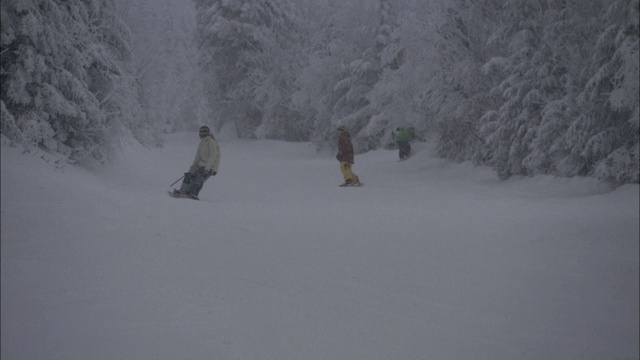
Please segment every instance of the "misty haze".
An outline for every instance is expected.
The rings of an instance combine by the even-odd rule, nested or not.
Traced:
[[[639,0],[2,0],[0,11],[1,263],[1,358],[12,359],[634,359],[640,358],[639,28]]]

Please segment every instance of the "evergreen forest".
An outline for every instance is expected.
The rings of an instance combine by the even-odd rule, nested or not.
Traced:
[[[229,129],[239,138],[312,142],[319,149],[336,147],[336,126],[343,124],[350,130],[357,153],[394,146],[392,133],[397,127],[410,126],[436,143],[438,156],[457,162],[467,161],[494,168],[500,178],[546,174],[565,177],[590,176],[618,185],[638,182],[640,150],[639,0],[2,0],[0,15],[1,96],[0,100],[2,141],[25,149],[55,154],[69,162],[109,161],[124,141],[136,141],[148,147],[163,146],[162,126],[168,122],[178,131],[192,131],[207,124],[218,132]]]

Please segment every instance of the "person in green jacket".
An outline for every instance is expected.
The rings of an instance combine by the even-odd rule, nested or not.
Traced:
[[[413,127],[404,128],[402,127],[398,127],[395,132],[392,132],[392,136],[394,141],[398,144],[399,148],[399,156],[400,160],[404,160],[408,158],[410,154],[411,150],[410,142],[415,140],[426,141],[416,134]]]

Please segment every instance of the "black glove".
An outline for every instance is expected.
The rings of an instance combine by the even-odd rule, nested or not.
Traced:
[[[339,152],[336,156],[336,159],[339,161],[341,161],[342,156],[341,155]]]
[[[217,172],[213,170],[210,170],[209,173],[210,176],[213,176],[217,175]]]

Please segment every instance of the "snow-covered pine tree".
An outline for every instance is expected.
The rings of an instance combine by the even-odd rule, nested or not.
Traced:
[[[640,74],[639,69],[639,0],[616,0],[609,5],[602,19],[603,29],[597,42],[587,72],[592,75],[579,98],[579,104],[584,110],[570,125],[566,135],[566,140],[572,153],[562,161],[560,170],[565,175],[593,175],[619,184],[638,181],[639,157],[639,139],[640,117],[638,107]]]
[[[2,5],[1,56],[1,68],[2,134],[29,147],[36,146],[63,154],[75,160],[90,156],[99,159],[107,158],[114,148],[118,135],[127,126],[136,126],[137,115],[129,106],[118,102],[119,98],[136,99],[137,87],[126,81],[128,74],[123,66],[129,59],[127,30],[115,15],[113,3],[107,0],[80,1],[7,0]]]
[[[544,97],[549,96],[548,92],[553,91],[557,87],[551,74],[544,75],[550,83],[547,90],[543,90],[543,80],[538,76],[540,68],[544,68],[550,50],[541,42],[545,24],[545,14],[548,10],[549,2],[537,0],[510,0],[505,3],[505,23],[497,32],[495,37],[507,46],[508,52],[504,65],[504,78],[500,84],[492,90],[493,94],[502,95],[503,101],[497,110],[494,120],[484,125],[482,130],[487,138],[487,144],[491,155],[490,162],[496,169],[501,179],[505,179],[513,175],[525,175],[529,173],[523,162],[529,153],[530,146],[536,135],[537,126],[540,122],[540,113]]]
[[[196,7],[198,45],[200,52],[200,66],[206,76],[210,86],[206,91],[211,96],[212,108],[220,109],[218,122],[220,127],[227,122],[235,123],[239,137],[254,137],[258,128],[264,120],[265,112],[263,98],[258,98],[257,90],[265,84],[265,78],[275,59],[271,57],[289,30],[285,12],[287,0],[242,0],[234,1],[212,0],[194,0]]]
[[[413,83],[407,75],[399,71],[401,67],[405,65],[406,55],[406,46],[400,39],[399,7],[400,3],[383,0],[377,2],[378,26],[375,35],[375,42],[372,60],[377,69],[376,82],[366,96],[368,103],[366,107],[368,115],[367,123],[357,135],[357,140],[363,149],[372,149],[391,142],[392,127],[400,125],[406,126],[413,123],[417,117],[411,104],[413,96],[406,91]]]
[[[502,179],[515,175],[530,175],[538,173],[557,173],[557,164],[560,158],[566,155],[566,145],[562,138],[571,118],[576,112],[575,97],[581,82],[582,61],[589,48],[588,43],[594,10],[598,9],[599,1],[583,1],[578,3],[573,1],[551,2],[536,0],[512,0],[505,3],[505,23],[495,33],[493,38],[504,45],[508,55],[501,61],[503,65],[501,83],[492,89],[492,93],[502,97],[501,105],[494,111],[488,112],[484,118],[486,122],[482,127],[490,156],[489,161],[497,170]],[[491,62],[484,67],[490,69]]]
[[[566,1],[550,7],[545,14],[546,23],[542,35],[541,47],[534,57],[538,84],[537,92],[531,95],[541,94],[537,99],[541,105],[540,122],[536,130],[536,135],[529,147],[529,153],[522,161],[528,173],[544,173],[559,174],[558,167],[560,161],[570,153],[565,135],[571,121],[579,116],[580,107],[575,100],[586,82],[584,69],[591,52],[599,21],[598,17],[602,9],[600,0],[583,0],[581,1]]]
[[[439,37],[434,41],[437,50],[436,67],[424,90],[423,110],[428,118],[437,118],[435,129],[439,134],[438,153],[442,156],[457,161],[472,160],[478,163],[484,162],[484,139],[478,134],[483,114],[496,106],[497,97],[489,92],[499,79],[501,69],[504,64],[504,49],[496,42],[491,42],[490,37],[495,30],[499,21],[499,15],[503,10],[501,1],[483,1],[455,0],[444,11],[442,23],[437,24],[437,33]]]
[[[304,49],[301,45],[305,43],[302,37],[306,27],[301,21],[300,9],[292,6],[289,0],[281,0],[275,4],[269,33],[265,34],[263,42],[264,50],[262,55],[261,66],[255,67],[249,72],[249,77],[255,85],[254,96],[254,101],[261,110],[263,115],[260,125],[256,131],[256,135],[260,138],[271,138],[292,141],[308,141],[312,132],[312,127],[305,126],[305,122],[300,120],[301,117],[292,104],[292,96],[295,91],[295,78],[304,66]]]
[[[333,107],[339,98],[338,94],[334,91],[336,83],[346,76],[347,70],[344,64],[346,59],[355,58],[353,46],[357,41],[351,37],[358,35],[348,26],[354,24],[349,22],[349,13],[345,7],[351,4],[333,0],[325,2],[312,1],[301,4],[309,11],[302,18],[306,21],[305,34],[303,66],[296,75],[295,82],[295,90],[291,97],[292,105],[301,118],[299,122],[305,125],[309,130],[311,139],[318,147],[329,146],[335,146],[335,127],[333,121]]]
[[[423,38],[425,22],[418,13],[425,12],[424,5],[402,0],[392,2],[367,0],[347,2],[333,0],[319,1],[315,0],[302,5],[314,16],[306,16],[308,38],[306,48],[307,59],[304,67],[296,76],[296,90],[292,97],[292,103],[302,119],[302,123],[312,129],[311,140],[319,146],[335,146],[336,124],[345,122],[353,133],[356,145],[360,150],[373,148],[391,142],[390,132],[397,126],[410,124],[418,126],[423,118],[419,113],[421,86],[429,77],[430,61],[425,65],[425,60],[429,60],[430,46]],[[370,83],[365,82],[370,77]]]
[[[2,133],[29,147],[38,146],[70,156],[73,152],[93,149],[101,140],[100,134],[87,134],[91,120],[98,123],[97,128],[101,128],[105,118],[100,116],[99,101],[89,92],[84,80],[87,75],[82,50],[89,47],[88,15],[85,8],[76,1],[68,4],[73,13],[61,7],[58,2],[40,1],[9,1],[2,2],[2,60],[1,65],[2,101],[5,114],[2,118]]]
[[[502,179],[517,174],[551,173],[565,176],[582,175],[594,175],[620,183],[632,181],[637,178],[637,164],[638,40],[637,1],[617,1],[609,5],[605,15],[601,15],[605,9],[601,1],[574,1],[552,2],[532,0],[515,0],[506,2],[505,23],[493,37],[508,46],[508,55],[503,63],[504,80],[491,91],[503,97],[504,101],[497,111],[489,111],[484,118],[483,134],[487,137],[491,164],[495,166]],[[589,55],[594,53],[595,32],[602,24],[606,24],[589,66]],[[584,75],[595,74],[589,81]],[[490,68],[493,64],[489,62],[485,68]]]
[[[130,30],[127,25],[118,14],[117,7],[114,0],[92,0],[85,1],[89,14],[89,28],[94,46],[91,54],[93,62],[89,69],[89,89],[96,97],[100,103],[101,112],[106,118],[107,145],[116,144],[123,138],[130,134],[143,145],[155,145],[159,143],[158,137],[160,132],[149,120],[142,106],[141,86],[134,72],[134,59],[131,48],[132,40]]]
[[[333,90],[338,99],[333,106],[332,124],[343,123],[354,133],[354,147],[359,151],[369,150],[378,147],[381,139],[385,134],[392,119],[382,114],[385,103],[389,101],[390,95],[384,92],[385,84],[379,84],[383,71],[395,71],[401,66],[403,54],[394,37],[394,31],[397,27],[397,12],[393,7],[393,3],[387,0],[376,0],[372,7],[370,2],[366,2],[360,9],[364,17],[369,19],[374,18],[378,20],[374,23],[365,20],[355,31],[361,35],[362,39],[357,45],[357,49],[354,58],[345,64],[343,77],[336,83]],[[374,92],[375,86],[379,86],[378,93]]]
[[[132,49],[134,57],[134,70],[140,86],[143,108],[151,127],[158,129],[168,120],[177,130],[196,129],[210,120],[211,113],[198,113],[199,104],[204,95],[200,73],[197,63],[198,54],[195,42],[195,10],[191,0],[171,1],[160,2],[155,0],[117,0],[121,15],[131,29],[132,37]]]

